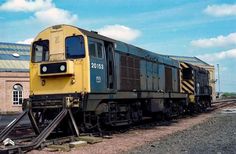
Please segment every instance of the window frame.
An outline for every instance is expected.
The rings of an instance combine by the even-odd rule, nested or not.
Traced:
[[[97,42],[96,45],[97,53],[97,58],[99,59],[103,59],[104,58],[104,54],[105,48],[103,43],[99,42]],[[98,55],[99,55],[98,52],[99,54],[98,49],[98,44],[101,44],[102,49],[101,47],[102,52],[101,50],[102,55],[100,58]]]
[[[83,35],[71,35],[73,36],[69,36],[65,38],[65,58],[68,59],[74,59],[85,58],[86,56],[85,40],[85,39]],[[67,47],[66,39],[71,38],[73,37],[82,37],[83,38],[84,50],[84,55],[83,56],[69,57],[67,55],[67,51],[66,47]]]
[[[104,59],[105,55],[105,49],[104,42],[102,40],[98,40],[93,38],[89,38],[88,41],[89,56],[94,57],[92,58],[100,59],[100,60]],[[96,43],[95,44],[95,54],[97,55],[94,56],[90,54],[90,50],[89,46],[90,42]],[[98,44],[99,42],[102,46],[102,57],[98,57]]]
[[[18,84],[14,84],[12,89],[12,105],[14,106],[18,106],[22,105],[23,101],[23,86],[21,84],[17,83]],[[17,85],[21,87],[21,90],[18,90],[14,88],[15,85]],[[21,98],[21,103],[20,101]],[[15,99],[16,97],[16,101]]]
[[[89,56],[95,58],[97,57],[96,46],[96,42],[94,41],[89,40],[88,42]],[[95,56],[91,54],[90,49],[90,43],[93,43],[94,45],[94,49],[95,51],[94,50]]]
[[[46,40],[41,40],[35,41],[32,43],[32,47],[31,60],[32,63],[38,63],[45,62],[49,61],[49,57],[50,47],[50,43],[48,39],[44,39]],[[35,50],[34,46],[36,42],[40,42],[38,41],[47,41],[48,45],[48,59],[43,61],[44,60],[39,61],[35,61]],[[43,58],[43,53],[42,55],[42,60]]]

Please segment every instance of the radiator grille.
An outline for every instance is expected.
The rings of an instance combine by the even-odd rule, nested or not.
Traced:
[[[130,56],[125,55],[121,55],[120,62],[121,66],[120,67],[120,72],[121,86],[120,84],[121,90],[135,90],[133,89],[139,90],[140,88],[140,60],[138,58]]]

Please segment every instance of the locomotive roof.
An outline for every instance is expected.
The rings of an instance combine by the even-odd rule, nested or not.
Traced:
[[[169,57],[179,61],[185,62],[196,66],[201,66],[210,67],[213,66],[200,59],[196,57],[181,56],[176,56],[170,55]]]
[[[198,65],[193,65],[193,64],[181,61],[181,63],[184,63],[188,65],[188,66],[194,70],[205,73],[209,71],[203,67],[199,66],[200,65],[196,66]]]
[[[172,66],[179,67],[179,64],[177,60],[172,59],[165,55],[163,55],[149,51],[133,45],[120,41],[104,36],[97,33],[98,32],[83,30],[85,29],[78,28],[81,32],[90,37],[103,40],[106,41],[111,42],[116,44],[115,46],[115,50],[122,52],[126,54],[129,54],[137,56],[141,58],[147,59],[151,61],[156,61],[160,63],[164,63],[164,64]]]
[[[90,37],[98,39],[102,39],[102,40],[115,43],[117,41],[115,40],[102,35],[98,34],[98,32],[94,31],[88,31],[84,29],[78,28],[82,33]]]
[[[0,42],[0,72],[28,72],[29,70],[30,50],[30,45],[22,44],[10,43],[6,43]]]
[[[161,63],[172,66],[177,67],[179,67],[179,64],[177,60],[172,59],[165,55],[163,55],[146,50],[130,44],[125,43],[120,41],[116,41],[116,50],[127,54],[131,54],[151,61],[157,61],[155,62]]]

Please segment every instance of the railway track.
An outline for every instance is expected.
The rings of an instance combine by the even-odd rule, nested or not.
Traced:
[[[229,102],[236,101],[236,98],[232,99],[222,99],[221,101],[221,99],[213,101],[212,104],[222,103],[225,102]]]
[[[228,99],[226,100],[221,100],[213,102],[212,105],[211,110],[215,110],[225,107],[229,106],[234,105],[236,104],[236,99]]]

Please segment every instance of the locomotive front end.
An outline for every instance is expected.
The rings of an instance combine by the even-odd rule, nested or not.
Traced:
[[[41,32],[35,39],[32,45],[31,50],[30,75],[30,95],[33,96],[41,95],[39,96],[54,95],[71,95],[81,93],[85,93],[90,91],[90,81],[88,80],[89,76],[89,60],[88,56],[87,41],[86,36],[81,33],[79,29],[71,26],[60,25],[51,27]]]
[[[87,36],[82,33],[77,27],[66,25],[58,25],[56,26],[50,27],[39,33],[32,44],[31,49],[30,74],[30,92],[29,101],[23,104],[23,110],[28,109],[32,109],[33,111],[46,112],[46,118],[55,117],[50,115],[53,113],[57,113],[53,110],[61,109],[65,107],[73,108],[79,111],[82,107],[82,103],[86,94],[90,92],[90,81],[89,79],[90,75],[88,47]]]

